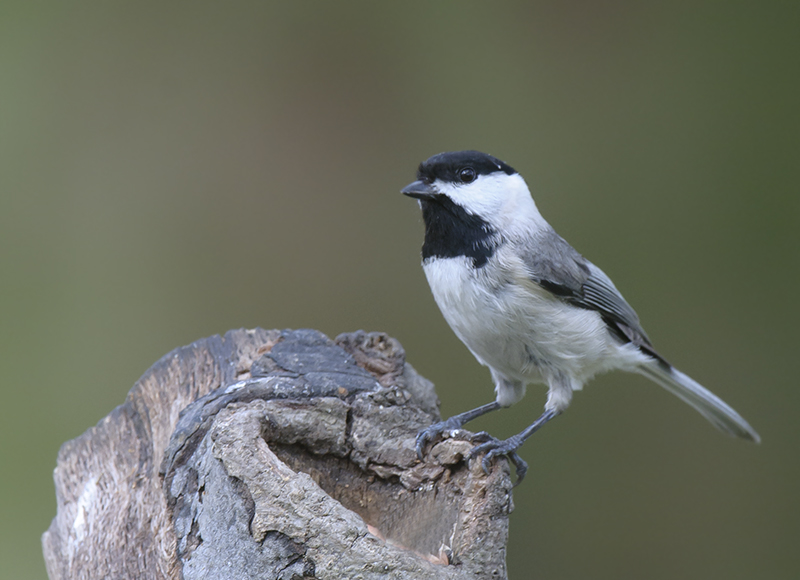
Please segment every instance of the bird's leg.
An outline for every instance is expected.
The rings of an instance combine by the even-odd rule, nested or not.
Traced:
[[[459,429],[466,423],[476,418],[501,407],[497,400],[469,411],[453,416],[446,420],[432,425],[422,430],[417,434],[416,441],[416,452],[419,459],[423,459],[423,452],[426,444],[441,436],[445,432]]]
[[[521,482],[527,471],[527,463],[517,455],[516,451],[524,442],[528,438],[535,432],[540,429],[543,425],[559,413],[555,410],[546,410],[539,418],[523,431],[505,440],[500,440],[493,438],[486,442],[473,448],[469,457],[470,460],[482,453],[486,453],[482,461],[482,468],[488,475],[490,468],[490,462],[493,457],[500,455],[506,455],[509,459],[515,465],[517,474],[516,486]]]

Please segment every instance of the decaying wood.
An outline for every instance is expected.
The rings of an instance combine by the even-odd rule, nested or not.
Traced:
[[[42,540],[50,580],[74,578],[244,578],[415,579],[506,578],[505,554],[512,489],[505,461],[496,462],[491,474],[484,474],[478,461],[470,467],[463,459],[473,445],[459,436],[440,441],[420,463],[413,448],[416,431],[438,419],[438,403],[431,383],[414,372],[398,342],[382,334],[360,332],[342,335],[332,341],[317,331],[235,330],[173,351],[154,365],[134,386],[125,403],[82,436],[62,446],[55,473],[58,513]]]

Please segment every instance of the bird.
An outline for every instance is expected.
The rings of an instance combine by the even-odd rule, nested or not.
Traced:
[[[602,269],[583,257],[543,219],[524,179],[515,169],[493,156],[475,150],[442,152],[420,163],[415,180],[400,191],[419,202],[425,229],[421,264],[435,301],[447,323],[481,365],[488,367],[495,386],[496,400],[420,430],[414,443],[420,461],[427,445],[446,433],[461,429],[465,423],[492,411],[510,406],[524,398],[527,384],[545,384],[548,390],[543,413],[523,431],[503,441],[482,432],[468,457],[469,461],[483,454],[482,467],[488,474],[493,457],[506,456],[516,466],[517,484],[524,478],[528,466],[516,451],[537,430],[567,409],[575,393],[597,374],[617,370],[639,373],[682,399],[723,432],[759,443],[760,436],[731,406],[670,364],[654,347],[635,312]]]

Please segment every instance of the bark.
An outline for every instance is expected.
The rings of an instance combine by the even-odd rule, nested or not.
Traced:
[[[491,474],[484,474],[478,461],[469,466],[463,459],[472,447],[463,431],[434,445],[420,463],[413,448],[417,431],[438,418],[438,403],[431,383],[414,372],[398,342],[383,334],[358,332],[340,336],[334,342],[315,330],[273,331],[235,330],[176,350],[162,358],[132,388],[125,403],[77,439],[63,444],[55,472],[58,512],[42,541],[50,580],[80,578],[231,578],[421,579],[506,578],[505,551],[512,500],[507,462],[496,462]]]

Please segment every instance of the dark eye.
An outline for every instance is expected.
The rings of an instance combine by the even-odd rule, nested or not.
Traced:
[[[471,183],[476,179],[477,175],[474,169],[470,167],[466,167],[459,170],[458,177],[462,183]]]

